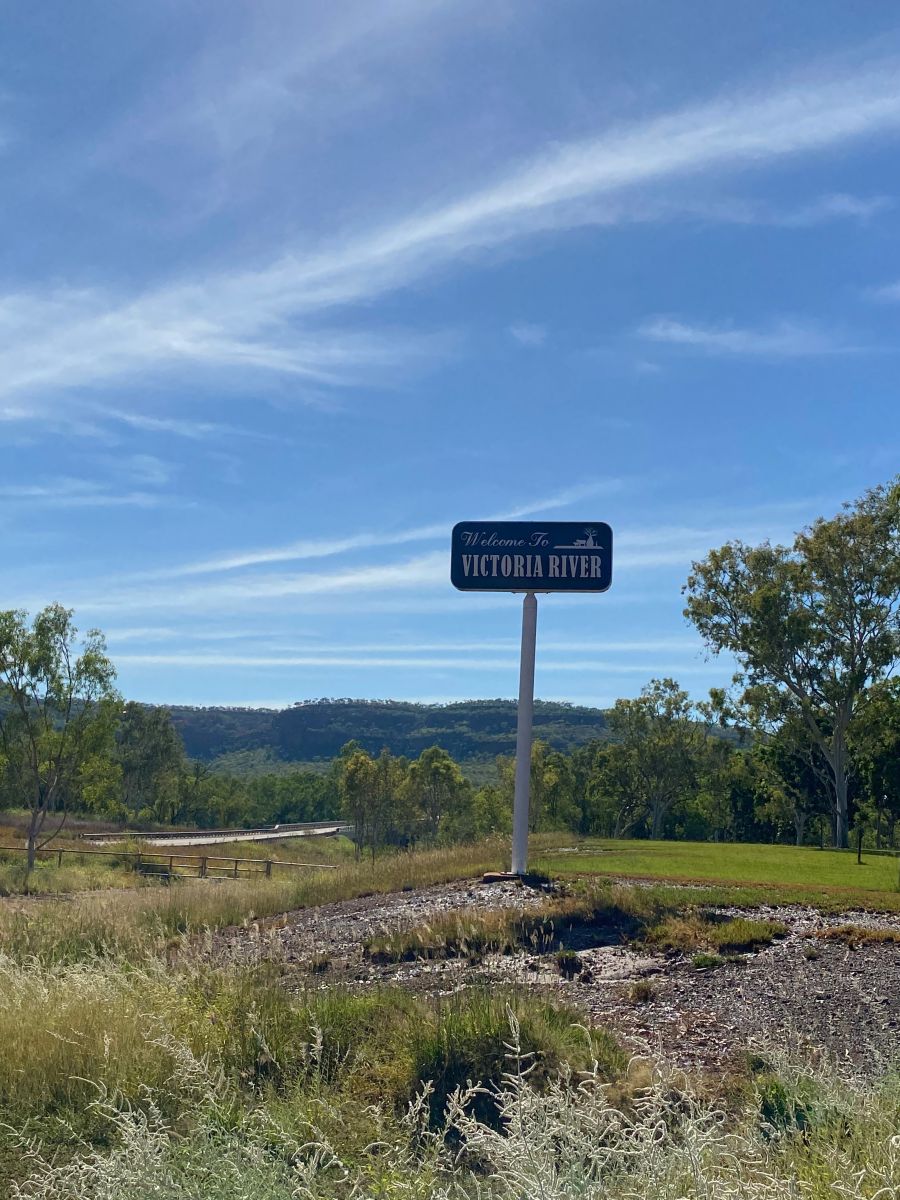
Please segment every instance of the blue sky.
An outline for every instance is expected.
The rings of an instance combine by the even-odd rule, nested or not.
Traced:
[[[609,522],[617,533],[613,588],[605,595],[541,600],[536,691],[545,697],[599,705],[636,692],[652,675],[673,675],[698,696],[730,676],[729,663],[709,661],[683,619],[680,589],[692,560],[731,537],[778,540],[896,472],[900,463],[897,338],[900,309],[900,18],[894,5],[567,0],[394,0],[108,3],[3,4],[6,53],[0,96],[3,237],[0,282],[0,526],[4,540],[2,606],[31,608],[58,599],[107,632],[124,694],[147,701],[278,705],[321,695],[451,700],[515,694],[519,599],[456,593],[449,584],[449,529],[456,520],[514,515]]]

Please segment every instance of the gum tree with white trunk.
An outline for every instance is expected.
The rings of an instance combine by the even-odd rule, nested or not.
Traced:
[[[851,767],[848,739],[851,724],[862,716],[870,688],[889,674],[900,656],[900,478],[871,490],[830,519],[821,518],[797,535],[791,547],[730,542],[694,565],[685,587],[686,613],[714,653],[731,652],[741,664],[744,680],[757,699],[766,688],[772,691],[772,708],[782,706],[802,722],[812,743],[819,748],[832,776],[834,844],[846,847],[849,827],[848,792]]]

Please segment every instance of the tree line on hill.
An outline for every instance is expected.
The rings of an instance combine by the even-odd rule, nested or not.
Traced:
[[[282,711],[206,707],[172,706],[169,711],[190,757],[212,762],[222,758],[224,768],[255,753],[261,763],[332,761],[348,741],[355,741],[375,755],[387,744],[395,753],[414,758],[430,745],[439,744],[460,762],[476,759],[488,762],[498,755],[515,752],[516,705],[511,700],[479,700],[430,705],[408,702],[324,698],[298,703]],[[539,700],[535,706],[535,732],[558,750],[571,750],[604,733],[605,715],[601,709]]]
[[[893,481],[799,533],[791,547],[729,543],[695,565],[685,587],[686,613],[713,652],[729,651],[741,665],[730,689],[714,689],[707,701],[697,704],[672,679],[652,680],[637,698],[618,701],[606,715],[602,733],[566,753],[537,733],[531,763],[532,829],[568,829],[584,834],[755,840],[785,838],[846,847],[851,826],[869,830],[877,846],[895,844],[900,811],[900,688],[891,674],[900,657],[900,481]],[[348,737],[325,773],[298,771],[247,779],[213,774],[206,763],[188,757],[168,711],[120,701],[101,633],[91,630],[80,643],[70,610],[51,604],[30,622],[22,611],[0,612],[0,801],[28,809],[29,867],[40,844],[74,807],[121,819],[211,826],[315,819],[343,814],[355,827],[358,847],[469,837],[510,830],[514,764],[506,754],[497,757],[497,781],[478,788],[468,781],[447,746],[432,744],[405,755]],[[483,713],[483,732],[509,715],[493,702],[463,706]],[[564,709],[565,719],[586,725],[592,710]],[[418,706],[382,704],[379,709],[408,711]]]

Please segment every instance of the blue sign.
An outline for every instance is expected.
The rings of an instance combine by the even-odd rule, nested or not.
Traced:
[[[603,592],[610,587],[612,575],[612,529],[604,522],[471,522],[459,522],[452,531],[451,582],[459,590],[529,592]]]

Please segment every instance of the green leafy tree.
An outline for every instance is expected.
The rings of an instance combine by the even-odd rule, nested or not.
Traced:
[[[889,847],[893,847],[895,827],[900,820],[900,681],[895,679],[886,682],[873,689],[870,700],[861,719],[857,721],[851,731],[851,748],[865,794],[868,823],[875,829],[877,849],[881,849],[885,840]]]
[[[408,764],[404,758],[395,757],[388,749],[384,748],[375,762],[374,786],[370,794],[366,825],[367,836],[373,863],[377,847],[391,840],[400,840],[406,835],[408,826],[405,782],[407,774]]]
[[[377,785],[377,769],[375,763],[367,752],[357,749],[342,757],[339,781],[342,815],[353,824],[357,860],[368,839],[368,819]]]
[[[443,818],[452,812],[468,799],[470,789],[457,764],[445,750],[437,745],[422,751],[418,759],[409,765],[408,774],[409,795],[424,821],[428,836],[434,840],[438,837]]]
[[[713,652],[729,651],[738,657],[750,687],[771,690],[773,705],[787,705],[798,716],[828,765],[833,785],[834,841],[846,847],[849,824],[849,783],[851,768],[848,741],[850,726],[864,704],[868,689],[886,675],[900,653],[900,479],[888,485],[875,488],[830,520],[820,519],[796,537],[792,547],[728,543],[695,565],[685,587],[686,613]]]
[[[80,770],[107,740],[117,698],[114,688],[115,670],[107,655],[103,635],[95,629],[88,632],[80,644],[72,612],[55,603],[38,613],[29,627],[27,613],[11,610],[0,613],[0,740],[11,790],[29,810],[27,833],[27,870],[32,871],[38,849],[61,830]],[[52,833],[40,842],[50,813],[62,814]]]
[[[181,741],[173,725],[168,710],[128,701],[123,708],[116,734],[116,739],[122,775],[123,799],[126,808],[134,813],[146,807],[157,811],[161,820],[174,821],[179,809],[179,777],[184,769],[184,754]]]
[[[494,833],[510,834],[512,830],[512,807],[511,798],[499,785],[487,784],[475,791],[472,802],[472,830],[475,837],[485,837]]]
[[[829,792],[829,771],[818,745],[810,740],[805,725],[794,715],[785,719],[772,735],[761,741],[754,756],[760,769],[760,814],[778,824],[790,821],[797,847],[804,844],[810,822],[827,814],[831,806]]]
[[[689,796],[697,783],[705,735],[689,696],[671,679],[651,680],[636,699],[619,699],[607,717],[614,739],[604,755],[600,785],[607,796],[614,799],[617,813],[614,834],[621,836],[640,821],[645,821],[651,838],[661,838],[665,831],[666,818],[675,805]]]

